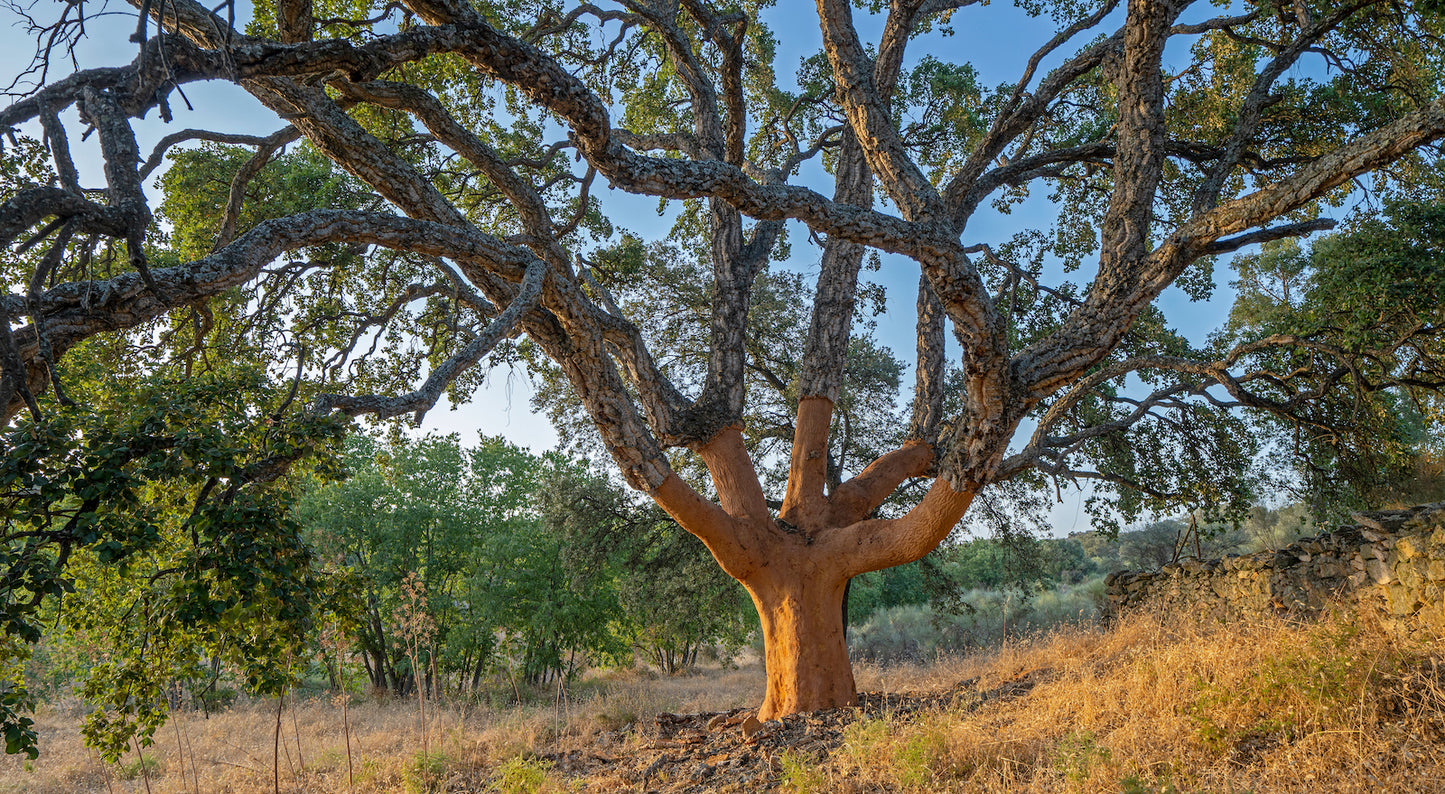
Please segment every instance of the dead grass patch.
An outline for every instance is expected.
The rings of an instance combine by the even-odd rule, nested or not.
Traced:
[[[1318,792],[1445,791],[1445,662],[1438,641],[1405,641],[1367,619],[1344,613],[1304,626],[1270,619],[1221,625],[1139,614],[1106,629],[1070,627],[983,653],[891,668],[859,666],[860,689],[893,692],[955,692],[948,706],[913,714],[883,710],[852,722],[826,757],[813,750],[775,758],[776,784],[788,791],[1004,792]],[[506,708],[444,707],[429,717],[431,754],[422,758],[415,709],[409,702],[359,703],[350,707],[354,787],[349,784],[340,710],[326,698],[303,702],[284,720],[280,775],[284,792],[565,791],[578,786],[538,755],[585,748],[623,757],[642,748],[647,731],[628,731],[628,726],[650,726],[658,712],[724,711],[754,704],[762,690],[762,670],[753,665],[692,676],[663,677],[630,671],[593,676],[553,703]],[[220,715],[181,714],[158,734],[152,792],[258,792],[271,790],[275,701],[242,704]],[[45,756],[30,765],[16,758],[0,759],[0,792],[145,791],[141,778],[122,780],[79,743],[77,709],[51,708],[38,715]],[[629,785],[599,769],[586,790],[625,790]]]
[[[1009,682],[1031,681],[1027,694],[973,705],[964,698],[956,708],[905,721],[874,720],[855,724],[830,762],[830,784],[839,789],[910,791],[1210,792],[1445,791],[1445,700],[1441,650],[1435,641],[1404,642],[1372,621],[1340,613],[1316,624],[1301,625],[1270,619],[1224,626],[1138,614],[1109,630],[1072,628],[968,658],[953,669],[962,677],[978,677],[974,690],[1007,692]],[[902,670],[905,681],[931,681],[938,672]]]
[[[282,723],[279,775],[282,792],[387,792],[459,790],[484,791],[495,782],[507,790],[563,791],[558,776],[529,760],[536,751],[594,744],[600,735],[651,721],[658,713],[733,709],[758,700],[763,686],[762,669],[752,666],[670,678],[630,671],[600,674],[576,685],[568,696],[545,704],[498,708],[467,705],[428,707],[429,756],[423,758],[415,703],[406,701],[354,702],[349,706],[353,786],[348,783],[346,743],[340,707],[327,698],[305,699],[286,711]],[[276,701],[242,702],[220,714],[180,713],[156,734],[156,744],[144,751],[156,763],[149,780],[153,794],[272,792],[272,762]],[[36,761],[0,756],[0,794],[75,794],[79,792],[145,792],[144,779],[122,779],[122,769],[137,762],[134,750],[122,757],[120,767],[106,767],[81,741],[79,727],[84,711],[73,706],[42,708],[36,718],[43,755]],[[530,787],[537,778],[543,781],[540,788]]]

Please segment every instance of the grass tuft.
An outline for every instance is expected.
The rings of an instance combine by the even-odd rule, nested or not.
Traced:
[[[495,779],[491,782],[491,790],[504,794],[535,794],[541,791],[548,782],[548,772],[552,767],[552,763],[548,760],[532,757],[518,756],[498,766]]]
[[[778,763],[781,770],[780,779],[780,788],[788,794],[822,794],[833,790],[828,776],[819,765],[818,759],[809,754],[790,749],[782,753],[778,758]]]

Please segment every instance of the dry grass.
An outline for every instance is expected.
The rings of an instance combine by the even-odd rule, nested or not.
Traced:
[[[1445,675],[1439,643],[1402,641],[1373,622],[1340,615],[1316,625],[1291,625],[1272,620],[1229,626],[1210,626],[1140,615],[1110,630],[1067,628],[1045,637],[956,661],[946,669],[955,679],[979,676],[977,691],[991,690],[1013,681],[1038,683],[1023,697],[978,706],[963,699],[955,709],[903,720],[891,718],[856,723],[826,767],[826,783],[790,786],[795,790],[1159,792],[1318,792],[1445,791]],[[929,669],[918,674],[930,683],[939,673]]]
[[[859,688],[897,692],[946,690],[963,679],[978,678],[972,692],[996,691],[1013,681],[1033,685],[1024,695],[982,703],[964,696],[951,708],[919,715],[864,719],[849,726],[842,745],[824,762],[801,756],[780,758],[784,787],[793,791],[1334,792],[1445,791],[1445,698],[1439,643],[1402,640],[1370,621],[1342,615],[1304,627],[1270,620],[1220,627],[1140,615],[1109,629],[1067,628],[1040,638],[929,666],[859,667]],[[355,788],[349,789],[340,710],[324,699],[305,702],[283,720],[282,790],[313,792],[424,791],[439,781],[453,790],[567,791],[573,786],[527,760],[529,751],[595,747],[600,736],[660,713],[723,710],[756,703],[763,681],[755,665],[682,679],[617,673],[580,685],[569,704],[506,709],[440,710],[430,733],[434,757],[423,765],[413,703],[369,703],[351,707]],[[274,701],[243,706],[209,719],[187,713],[178,719],[185,758],[177,749],[176,724],[158,733],[151,792],[255,792],[271,790]],[[0,761],[0,792],[108,791],[146,791],[143,779],[120,780],[79,743],[77,712],[49,709],[38,716],[46,754],[29,768],[17,758]],[[121,761],[135,770],[134,752]]]
[[[421,791],[441,787],[483,790],[497,767],[535,749],[580,746],[593,742],[598,734],[650,719],[657,713],[734,709],[757,701],[762,690],[762,670],[755,665],[734,670],[714,670],[697,677],[660,677],[625,671],[593,678],[576,687],[566,702],[497,710],[479,707],[428,709],[429,763],[423,763],[415,701],[362,703],[349,706],[354,787],[349,787],[343,712],[326,697],[303,701],[283,715],[279,777],[282,792],[376,792]],[[156,733],[156,744],[144,753],[156,761],[149,782],[152,794],[272,792],[275,700],[240,705],[222,714],[182,713]],[[120,768],[104,766],[94,752],[84,748],[78,731],[82,710],[44,707],[36,717],[43,755],[35,762],[0,755],[0,794],[74,794],[78,792],[147,792],[134,751],[121,758]]]

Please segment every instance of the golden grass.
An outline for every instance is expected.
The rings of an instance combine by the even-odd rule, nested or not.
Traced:
[[[887,717],[855,724],[830,763],[827,790],[1148,792],[1165,791],[1253,792],[1445,791],[1445,694],[1442,690],[1441,650],[1437,642],[1406,642],[1370,621],[1339,614],[1319,624],[1303,626],[1268,620],[1229,626],[1208,626],[1184,620],[1138,615],[1109,630],[1066,628],[1045,637],[960,660],[948,669],[957,679],[978,676],[977,691],[988,691],[1012,681],[1038,682],[1024,697],[976,705],[962,699],[956,709],[904,720]]]
[[[968,692],[999,692],[1012,683],[1021,695],[984,700],[963,693],[950,708],[906,716],[886,714],[855,721],[828,760],[797,755],[780,758],[785,789],[796,791],[1247,792],[1445,792],[1445,672],[1439,642],[1403,640],[1373,622],[1342,613],[1317,624],[1297,625],[1269,619],[1223,626],[1139,614],[1107,630],[1075,627],[980,654],[942,660],[936,665],[857,669],[860,689],[943,692],[962,680],[977,678]],[[720,711],[755,704],[762,687],[761,669],[754,665],[675,679],[622,671],[579,684],[567,703],[497,710],[443,708],[429,718],[432,759],[422,759],[414,703],[368,703],[351,706],[355,787],[349,788],[340,709],[324,698],[301,703],[283,719],[282,791],[339,792],[425,791],[429,782],[455,790],[566,791],[573,785],[527,759],[531,752],[605,746],[613,756],[628,752],[630,744],[612,733],[632,722],[645,723],[658,712]],[[270,792],[275,701],[248,704],[210,718],[184,713],[158,733],[151,792]],[[30,765],[13,758],[0,761],[0,792],[101,792],[146,791],[142,778],[120,780],[78,741],[79,711],[48,708],[38,716],[45,756]],[[135,769],[134,752],[121,761]]]
[[[279,774],[282,792],[386,792],[427,790],[427,783],[468,783],[463,790],[486,790],[486,781],[498,766],[533,750],[579,747],[595,742],[599,733],[621,729],[628,723],[648,721],[658,713],[732,709],[755,703],[763,688],[762,670],[755,665],[733,670],[714,670],[699,676],[661,677],[627,671],[600,676],[576,686],[565,702],[494,710],[481,707],[428,709],[428,733],[432,764],[423,764],[415,701],[354,703],[349,707],[354,787],[349,786],[342,710],[327,697],[301,701],[283,714]],[[272,792],[276,700],[245,703],[221,714],[180,713],[157,733],[155,745],[144,752],[158,764],[149,781],[152,794]],[[78,792],[146,792],[134,750],[122,757],[120,768],[104,766],[94,752],[84,748],[78,731],[83,712],[77,708],[43,707],[36,716],[43,755],[35,762],[0,755],[0,794],[74,794]],[[127,766],[138,773],[131,779],[120,778]],[[428,765],[441,779],[428,781]]]

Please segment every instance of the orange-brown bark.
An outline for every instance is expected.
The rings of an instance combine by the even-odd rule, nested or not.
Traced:
[[[824,493],[827,470],[827,451],[833,404],[830,399],[820,396],[808,396],[800,400],[795,428],[789,475],[779,518],[791,525],[801,527],[819,523],[827,517],[827,504]]]
[[[696,450],[708,468],[724,510],[732,516],[754,522],[770,522],[770,516],[764,494],[753,463],[747,452],[740,427],[730,425]]]
[[[801,533],[781,527],[771,517],[755,470],[738,427],[729,427],[696,449],[710,470],[722,506],[707,501],[672,473],[652,495],[686,530],[701,538],[727,572],[744,583],[759,613],[764,640],[767,683],[759,718],[765,720],[796,713],[855,704],[856,691],[845,639],[842,606],[847,579],[859,573],[906,562],[923,556],[947,535],[971,502],[973,491],[957,492],[939,479],[917,507],[895,520],[861,520],[906,478],[924,473],[934,460],[931,446],[917,441],[880,457],[828,499],[824,492],[827,434],[833,404],[825,398],[808,398],[801,404],[789,488],[780,518],[799,527]]]
[[[756,566],[760,544],[746,532],[741,524],[716,504],[704,498],[672,472],[650,495],[677,523],[704,543],[723,569],[731,576],[741,581],[752,574]]]
[[[651,494],[653,500],[687,531],[701,539],[727,573],[744,582],[766,557],[768,535],[773,534],[772,522],[756,471],[746,451],[740,430],[729,426],[697,450],[707,466],[719,495],[721,506],[704,498],[672,472]]]
[[[828,534],[815,547],[818,553],[839,561],[848,577],[908,563],[922,558],[945,538],[961,518],[977,493],[977,486],[956,492],[942,477],[936,479],[925,497],[908,513],[896,519],[869,519],[857,522]]]
[[[912,441],[898,449],[882,455],[856,476],[841,485],[831,497],[830,523],[834,526],[846,526],[863,519],[883,502],[905,479],[923,475],[936,457],[930,444],[920,441]]]
[[[757,718],[765,720],[802,712],[841,707],[856,703],[856,689],[846,645],[841,607],[847,579],[832,569],[819,569],[809,555],[780,555],[772,561],[766,574],[747,583],[761,620],[765,646],[766,693]]]

